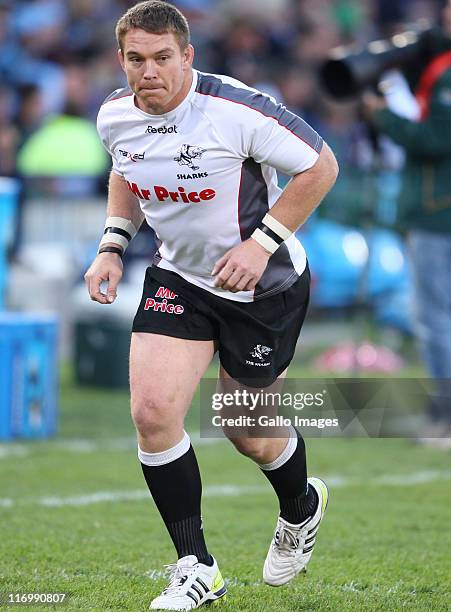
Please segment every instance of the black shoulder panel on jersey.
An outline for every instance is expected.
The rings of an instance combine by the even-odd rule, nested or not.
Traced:
[[[262,173],[261,165],[256,163],[254,159],[250,158],[243,162],[242,166],[239,192],[238,197],[238,221],[240,229],[241,240],[244,241],[248,239],[256,228],[261,224],[261,220],[269,210],[268,193],[268,188]]]
[[[267,95],[260,92],[237,87],[222,81],[217,77],[213,75],[199,73],[199,79],[196,89],[196,93],[223,99],[246,106],[260,113],[269,118],[273,118],[282,126],[289,130],[312,148],[318,153],[321,151],[323,141],[316,131],[302,119],[287,109],[281,104],[277,104]]]
[[[260,224],[262,219],[269,209],[267,185],[263,175],[261,165],[250,158],[243,162],[241,176],[238,204],[238,218],[242,242],[247,239]],[[287,245],[283,244],[270,258],[267,266],[254,291],[254,300],[260,299],[273,292],[287,281],[287,275],[294,283],[297,278]]]
[[[111,94],[106,97],[102,104],[102,106],[108,102],[132,95],[133,92],[129,86],[126,87],[117,89],[111,93]]]

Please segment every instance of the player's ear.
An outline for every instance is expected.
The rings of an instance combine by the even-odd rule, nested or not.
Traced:
[[[186,68],[190,68],[192,66],[194,58],[194,49],[192,45],[190,44],[189,43],[183,53],[183,61],[184,65]]]
[[[118,56],[119,62],[123,70],[125,71],[125,62],[123,54],[121,49],[119,47],[117,54],[118,52]]]

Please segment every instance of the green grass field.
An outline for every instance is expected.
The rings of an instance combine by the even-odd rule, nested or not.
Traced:
[[[277,503],[265,478],[251,462],[238,455],[227,442],[201,443],[196,446],[204,482],[205,499],[203,505],[205,531],[211,552],[216,556],[229,588],[227,600],[214,609],[240,611],[451,610],[451,552],[450,510],[451,504],[451,471],[449,454],[417,447],[405,440],[311,439],[307,441],[310,474],[323,477],[330,486],[330,502],[308,573],[284,588],[274,589],[261,583],[261,570],[277,516]],[[147,493],[137,461],[132,426],[128,416],[128,393],[75,388],[67,376],[62,385],[60,436],[49,442],[0,444],[0,608],[10,611],[21,604],[7,605],[9,593],[67,593],[64,604],[26,606],[30,609],[93,610],[147,610],[150,599],[158,594],[165,583],[163,564],[175,561],[170,541]],[[199,429],[195,408],[188,422],[191,432]]]

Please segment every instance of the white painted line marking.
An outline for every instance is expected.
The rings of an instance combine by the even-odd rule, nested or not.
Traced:
[[[5,459],[11,457],[24,457],[29,455],[29,448],[23,445],[13,444],[8,444],[10,445],[2,444],[0,446],[0,459]]]
[[[97,439],[72,438],[66,439],[48,440],[27,444],[15,442],[5,443],[0,444],[0,459],[7,459],[13,457],[24,457],[39,453],[43,454],[48,450],[61,450],[65,452],[77,454],[87,454],[104,451],[112,451],[116,452],[123,451],[136,450],[137,446],[136,438],[132,436],[128,437],[101,440]],[[191,440],[195,446],[208,446],[226,442],[226,440],[221,438],[206,438],[200,437],[198,433],[189,433]],[[41,442],[46,445],[44,447]]]
[[[101,491],[68,497],[48,496],[37,498],[22,499],[0,498],[0,507],[9,508],[18,505],[36,505],[44,507],[86,506],[94,504],[107,502],[138,501],[150,499],[150,493],[145,488],[137,490],[125,491]],[[401,474],[385,475],[365,480],[338,475],[324,476],[324,480],[332,489],[352,486],[356,487],[367,486],[393,486],[404,487],[451,479],[451,471],[444,471],[429,470],[407,474]],[[249,494],[272,494],[271,488],[266,485],[241,485],[226,484],[206,486],[203,493],[203,497],[234,497]]]

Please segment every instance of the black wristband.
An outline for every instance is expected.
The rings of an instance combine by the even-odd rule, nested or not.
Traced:
[[[119,247],[108,246],[104,246],[99,249],[98,254],[103,253],[115,253],[119,255],[122,260],[123,252]]]
[[[273,240],[280,246],[284,241],[282,237],[281,237],[267,226],[263,223],[259,226],[260,230],[267,235]]]
[[[126,238],[129,242],[131,241],[132,237],[128,232],[121,228],[117,227],[108,227],[104,230],[104,234],[111,233],[115,233],[120,235]]]

